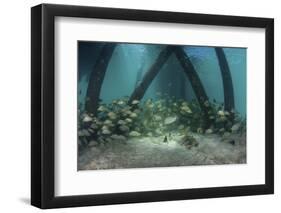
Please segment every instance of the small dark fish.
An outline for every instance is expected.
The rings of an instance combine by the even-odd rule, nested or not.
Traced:
[[[98,98],[100,99],[97,101],[102,102],[102,99]]]
[[[229,143],[234,146],[235,144],[235,140],[230,140]]]
[[[165,136],[163,142],[166,143],[168,142],[167,136]]]

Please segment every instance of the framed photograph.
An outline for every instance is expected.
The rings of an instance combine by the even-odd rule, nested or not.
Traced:
[[[162,201],[267,194],[272,194],[274,190],[274,84],[274,20],[269,18],[246,17],[155,11],[43,4],[31,8],[31,18],[32,82],[31,199],[32,205],[42,208],[53,208],[113,204]]]

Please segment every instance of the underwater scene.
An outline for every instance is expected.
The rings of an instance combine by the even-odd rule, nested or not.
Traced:
[[[246,70],[247,48],[154,44],[123,43],[107,42],[78,41],[78,102],[77,106],[78,114],[77,134],[78,148],[78,170],[88,170],[163,167],[234,164],[241,164],[246,163]]]

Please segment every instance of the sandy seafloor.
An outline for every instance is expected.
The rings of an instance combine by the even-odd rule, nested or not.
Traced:
[[[189,149],[177,142],[180,140],[181,135],[174,134],[165,144],[163,141],[163,137],[152,137],[130,138],[126,142],[114,141],[101,145],[95,144],[89,146],[79,153],[78,160],[78,170],[112,169],[133,168],[161,167],[180,166],[203,165],[237,164],[246,163],[246,134],[241,135],[235,134],[224,140],[222,140],[221,136],[214,134],[193,134],[199,144]],[[228,143],[234,139],[235,144]]]

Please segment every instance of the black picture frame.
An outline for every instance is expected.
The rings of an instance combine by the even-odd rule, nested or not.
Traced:
[[[274,20],[269,18],[230,16],[186,13],[155,11],[123,9],[119,9],[96,7],[57,5],[49,4],[42,4],[31,8],[31,103],[31,194],[31,204],[43,209],[50,208],[70,207],[114,204],[147,202],[177,200],[187,199],[210,198],[267,194],[274,194]],[[265,29],[266,35],[265,61],[266,107],[265,168],[265,184],[257,185],[231,186],[207,188],[169,190],[121,193],[64,196],[56,197],[54,194],[55,185],[54,156],[55,107],[54,62],[54,21],[57,16],[70,17],[97,18],[106,19],[175,23],[209,25],[261,28]]]

